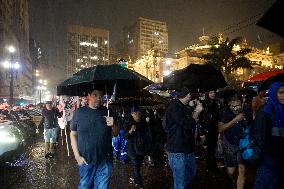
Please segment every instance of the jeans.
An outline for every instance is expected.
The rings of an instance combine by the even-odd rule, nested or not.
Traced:
[[[134,180],[135,184],[138,184],[142,186],[143,184],[143,183],[142,179],[141,174],[140,172],[144,157],[145,156],[139,155],[130,155],[129,157],[131,162],[133,173],[132,171],[132,176]]]
[[[79,170],[80,178],[78,189],[108,189],[110,181],[113,168],[113,166],[112,162],[104,162],[98,165],[93,164],[83,165],[79,166]]]
[[[169,164],[173,173],[174,187],[172,188],[177,189],[183,189],[190,184],[196,174],[196,165],[195,156],[193,152],[191,153],[186,154],[184,153],[168,153],[168,156]]]

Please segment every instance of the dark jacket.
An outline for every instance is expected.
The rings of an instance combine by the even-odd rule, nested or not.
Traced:
[[[147,130],[146,123],[142,117],[140,122],[136,122],[131,115],[129,119],[125,124],[125,128],[126,132],[125,137],[127,140],[127,147],[128,155],[130,156],[141,155],[145,155],[149,149],[148,148],[148,143]],[[135,125],[137,129],[130,134],[129,135],[130,128],[131,130],[132,125]]]
[[[276,136],[272,136],[272,129],[273,125],[272,120],[273,115],[271,115],[265,112],[264,112],[262,108],[261,110],[257,112],[256,117],[253,124],[252,131],[252,137],[254,141],[256,147],[257,155],[261,157],[266,154],[268,154],[275,158],[275,159],[283,161],[284,155],[284,147],[283,149],[284,143],[284,138],[282,137]]]
[[[219,105],[216,100],[212,100],[206,99],[202,104],[204,108],[204,109],[201,113],[199,121],[203,128],[209,132],[218,133],[218,122],[220,109]]]
[[[42,118],[40,123],[39,126],[44,126],[44,129],[50,129],[54,128],[59,127],[58,123],[58,119],[56,119],[62,117],[63,113],[64,112],[58,112],[60,111],[56,108],[54,106],[51,110],[47,110],[45,107],[42,111]]]
[[[189,111],[188,107],[183,104],[180,100],[173,100],[169,105],[163,118],[163,127],[167,134],[167,148],[168,152],[173,153],[192,153],[194,150],[194,132],[196,124],[196,121],[191,117],[193,113]]]

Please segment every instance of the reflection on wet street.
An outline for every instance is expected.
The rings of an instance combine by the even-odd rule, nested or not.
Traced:
[[[0,167],[0,188],[3,189],[55,189],[73,189],[77,188],[78,180],[78,172],[76,163],[73,154],[68,158],[65,142],[63,147],[60,140],[55,159],[44,159],[44,143],[40,134],[34,139],[34,143],[27,146],[24,154],[16,161],[3,164]],[[171,173],[168,167],[163,163],[165,165],[152,168],[143,166],[142,173],[146,189],[167,189],[171,188]],[[193,186],[190,188],[199,189],[207,189],[211,188],[226,189],[230,189],[231,187],[230,181],[225,177],[225,173],[223,170],[219,178],[212,178],[203,170],[204,164],[203,160],[198,162],[199,167],[197,179],[193,182]],[[117,162],[114,165],[114,171],[111,182],[110,189],[127,189],[132,187],[128,182],[131,172],[130,164],[124,164]],[[251,183],[246,187],[251,189]],[[248,177],[248,181],[253,179]]]

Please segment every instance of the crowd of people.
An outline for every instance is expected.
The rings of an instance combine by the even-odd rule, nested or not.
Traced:
[[[146,159],[150,167],[162,164],[165,153],[168,159],[168,164],[172,172],[174,189],[182,189],[190,186],[197,173],[196,150],[200,142],[204,138],[203,144],[205,152],[206,170],[211,175],[218,175],[220,171],[217,165],[216,153],[217,145],[222,138],[222,151],[223,163],[234,187],[238,189],[244,189],[246,178],[246,167],[253,162],[257,162],[258,168],[255,178],[254,189],[268,189],[280,188],[284,186],[284,162],[284,83],[278,82],[272,84],[266,97],[262,92],[255,98],[244,97],[236,91],[232,91],[225,96],[217,98],[216,91],[210,91],[202,95],[196,95],[186,88],[177,91],[176,98],[172,99],[166,107],[152,108],[137,105],[112,107],[104,106],[102,89],[96,88],[89,91],[87,97],[77,103],[70,118],[66,121],[66,125],[70,125],[70,134],[71,144],[75,158],[79,166],[79,188],[94,188],[103,189],[109,187],[113,165],[113,155],[117,161],[132,164],[132,174],[128,182],[138,188],[144,188],[143,179],[140,172],[142,164]],[[49,107],[48,102],[42,113],[43,119],[41,123],[44,127],[44,135],[46,147],[46,157],[53,157],[54,153],[53,144],[56,140],[56,127],[57,123],[56,118],[62,116],[58,109]],[[63,109],[68,106],[64,103]]]

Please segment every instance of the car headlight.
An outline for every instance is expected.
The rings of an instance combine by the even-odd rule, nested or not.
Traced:
[[[7,131],[1,131],[0,134],[0,143],[15,143],[17,140],[15,135]]]

